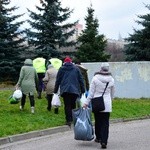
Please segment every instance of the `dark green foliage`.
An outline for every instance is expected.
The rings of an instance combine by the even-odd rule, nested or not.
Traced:
[[[16,7],[7,8],[10,2],[10,0],[1,0],[0,3],[0,73],[0,81],[9,80],[16,80],[20,70],[21,64],[22,59],[21,61],[20,55],[22,52],[24,45],[23,47],[24,38],[21,38],[23,33],[24,32],[19,30],[20,25],[24,22],[18,22],[15,20],[22,16],[23,15],[15,15],[11,14],[18,8]]]
[[[100,36],[98,33],[98,26],[99,28],[98,20],[96,19],[94,19],[94,11],[91,6],[87,11],[88,13],[88,14],[85,18],[86,23],[86,27],[82,34],[78,37],[79,47],[77,47],[77,58],[81,60],[83,62],[98,62],[107,61],[109,59],[109,55],[107,55],[104,51],[106,45],[106,41],[104,35],[101,34]]]
[[[125,46],[125,48],[126,60],[131,61],[150,61],[150,13],[149,13],[145,15],[140,15],[138,16],[140,20],[139,21],[135,21],[139,24],[143,26],[144,27],[140,30],[138,30],[134,29],[134,33],[132,34],[130,34],[130,35],[126,40],[130,43]],[[148,8],[150,11],[150,5],[145,5],[147,9]]]
[[[59,51],[58,51],[60,47],[71,46],[75,44],[73,41],[67,41],[69,37],[73,35],[75,29],[71,29],[77,22],[65,24],[64,23],[70,16],[71,12],[72,14],[72,9],[70,12],[69,8],[62,8],[61,6],[61,2],[58,1],[60,0],[40,0],[41,4],[41,7],[36,6],[36,7],[39,12],[39,13],[32,12],[31,10],[28,10],[30,14],[30,18],[33,20],[28,20],[29,23],[34,30],[28,29],[27,32],[28,37],[29,45],[35,47],[35,51],[37,55],[38,56],[49,57],[57,57],[60,55]]]

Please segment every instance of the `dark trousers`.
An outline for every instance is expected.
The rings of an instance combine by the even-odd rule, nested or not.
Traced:
[[[101,113],[103,112],[97,112],[99,113],[94,113],[95,123],[95,134],[97,139],[101,140],[101,143],[103,143],[107,144],[109,133],[109,120],[110,114],[109,112],[105,112]]]
[[[38,85],[38,92],[41,93],[43,89],[44,84],[43,83],[43,79],[45,75],[45,73],[38,73],[38,80],[39,78]]]
[[[53,94],[47,94],[46,96],[48,103],[47,110],[49,110],[50,112],[52,105],[51,105]],[[55,114],[58,114],[58,108],[55,108],[54,111]]]
[[[50,110],[51,110],[51,103],[53,94],[47,94],[47,96],[46,96],[48,104],[47,109]]]
[[[64,107],[66,119],[66,122],[72,122],[73,121],[72,114],[72,109],[75,109],[76,107],[76,100],[78,96],[78,95],[70,93],[65,93],[62,95],[64,102]]]
[[[33,94],[32,97],[29,93],[30,106],[33,107],[34,107],[35,103]],[[24,93],[21,100],[21,105],[23,108],[26,102],[26,95]]]

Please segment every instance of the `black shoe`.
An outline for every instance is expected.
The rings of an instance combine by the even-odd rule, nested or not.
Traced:
[[[104,143],[101,143],[101,147],[102,149],[106,149],[107,147],[108,146]]]
[[[51,111],[51,108],[47,107],[47,110],[50,111]]]
[[[71,122],[66,122],[66,126],[67,124],[71,129]]]
[[[58,108],[55,108],[54,111],[55,114],[58,114]]]
[[[94,141],[97,143],[100,143],[100,140],[96,138]]]
[[[39,99],[42,99],[42,97],[40,96],[36,97]]]

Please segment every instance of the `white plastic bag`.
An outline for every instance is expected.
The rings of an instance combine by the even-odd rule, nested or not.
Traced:
[[[22,91],[18,89],[16,89],[13,94],[13,98],[18,99],[22,98]]]
[[[58,94],[53,94],[51,105],[55,107],[60,107],[61,105],[61,103],[60,98]]]
[[[81,106],[82,108],[84,103],[85,105],[86,98],[85,94],[82,94],[80,101],[81,102]]]

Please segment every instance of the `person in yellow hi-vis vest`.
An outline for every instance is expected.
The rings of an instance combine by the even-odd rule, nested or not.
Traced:
[[[46,59],[41,57],[39,57],[33,60],[33,65],[36,70],[36,71],[38,75],[39,82],[37,91],[38,93],[38,99],[41,99],[41,96],[44,84],[43,85],[43,80],[42,79],[44,78],[46,70]]]

